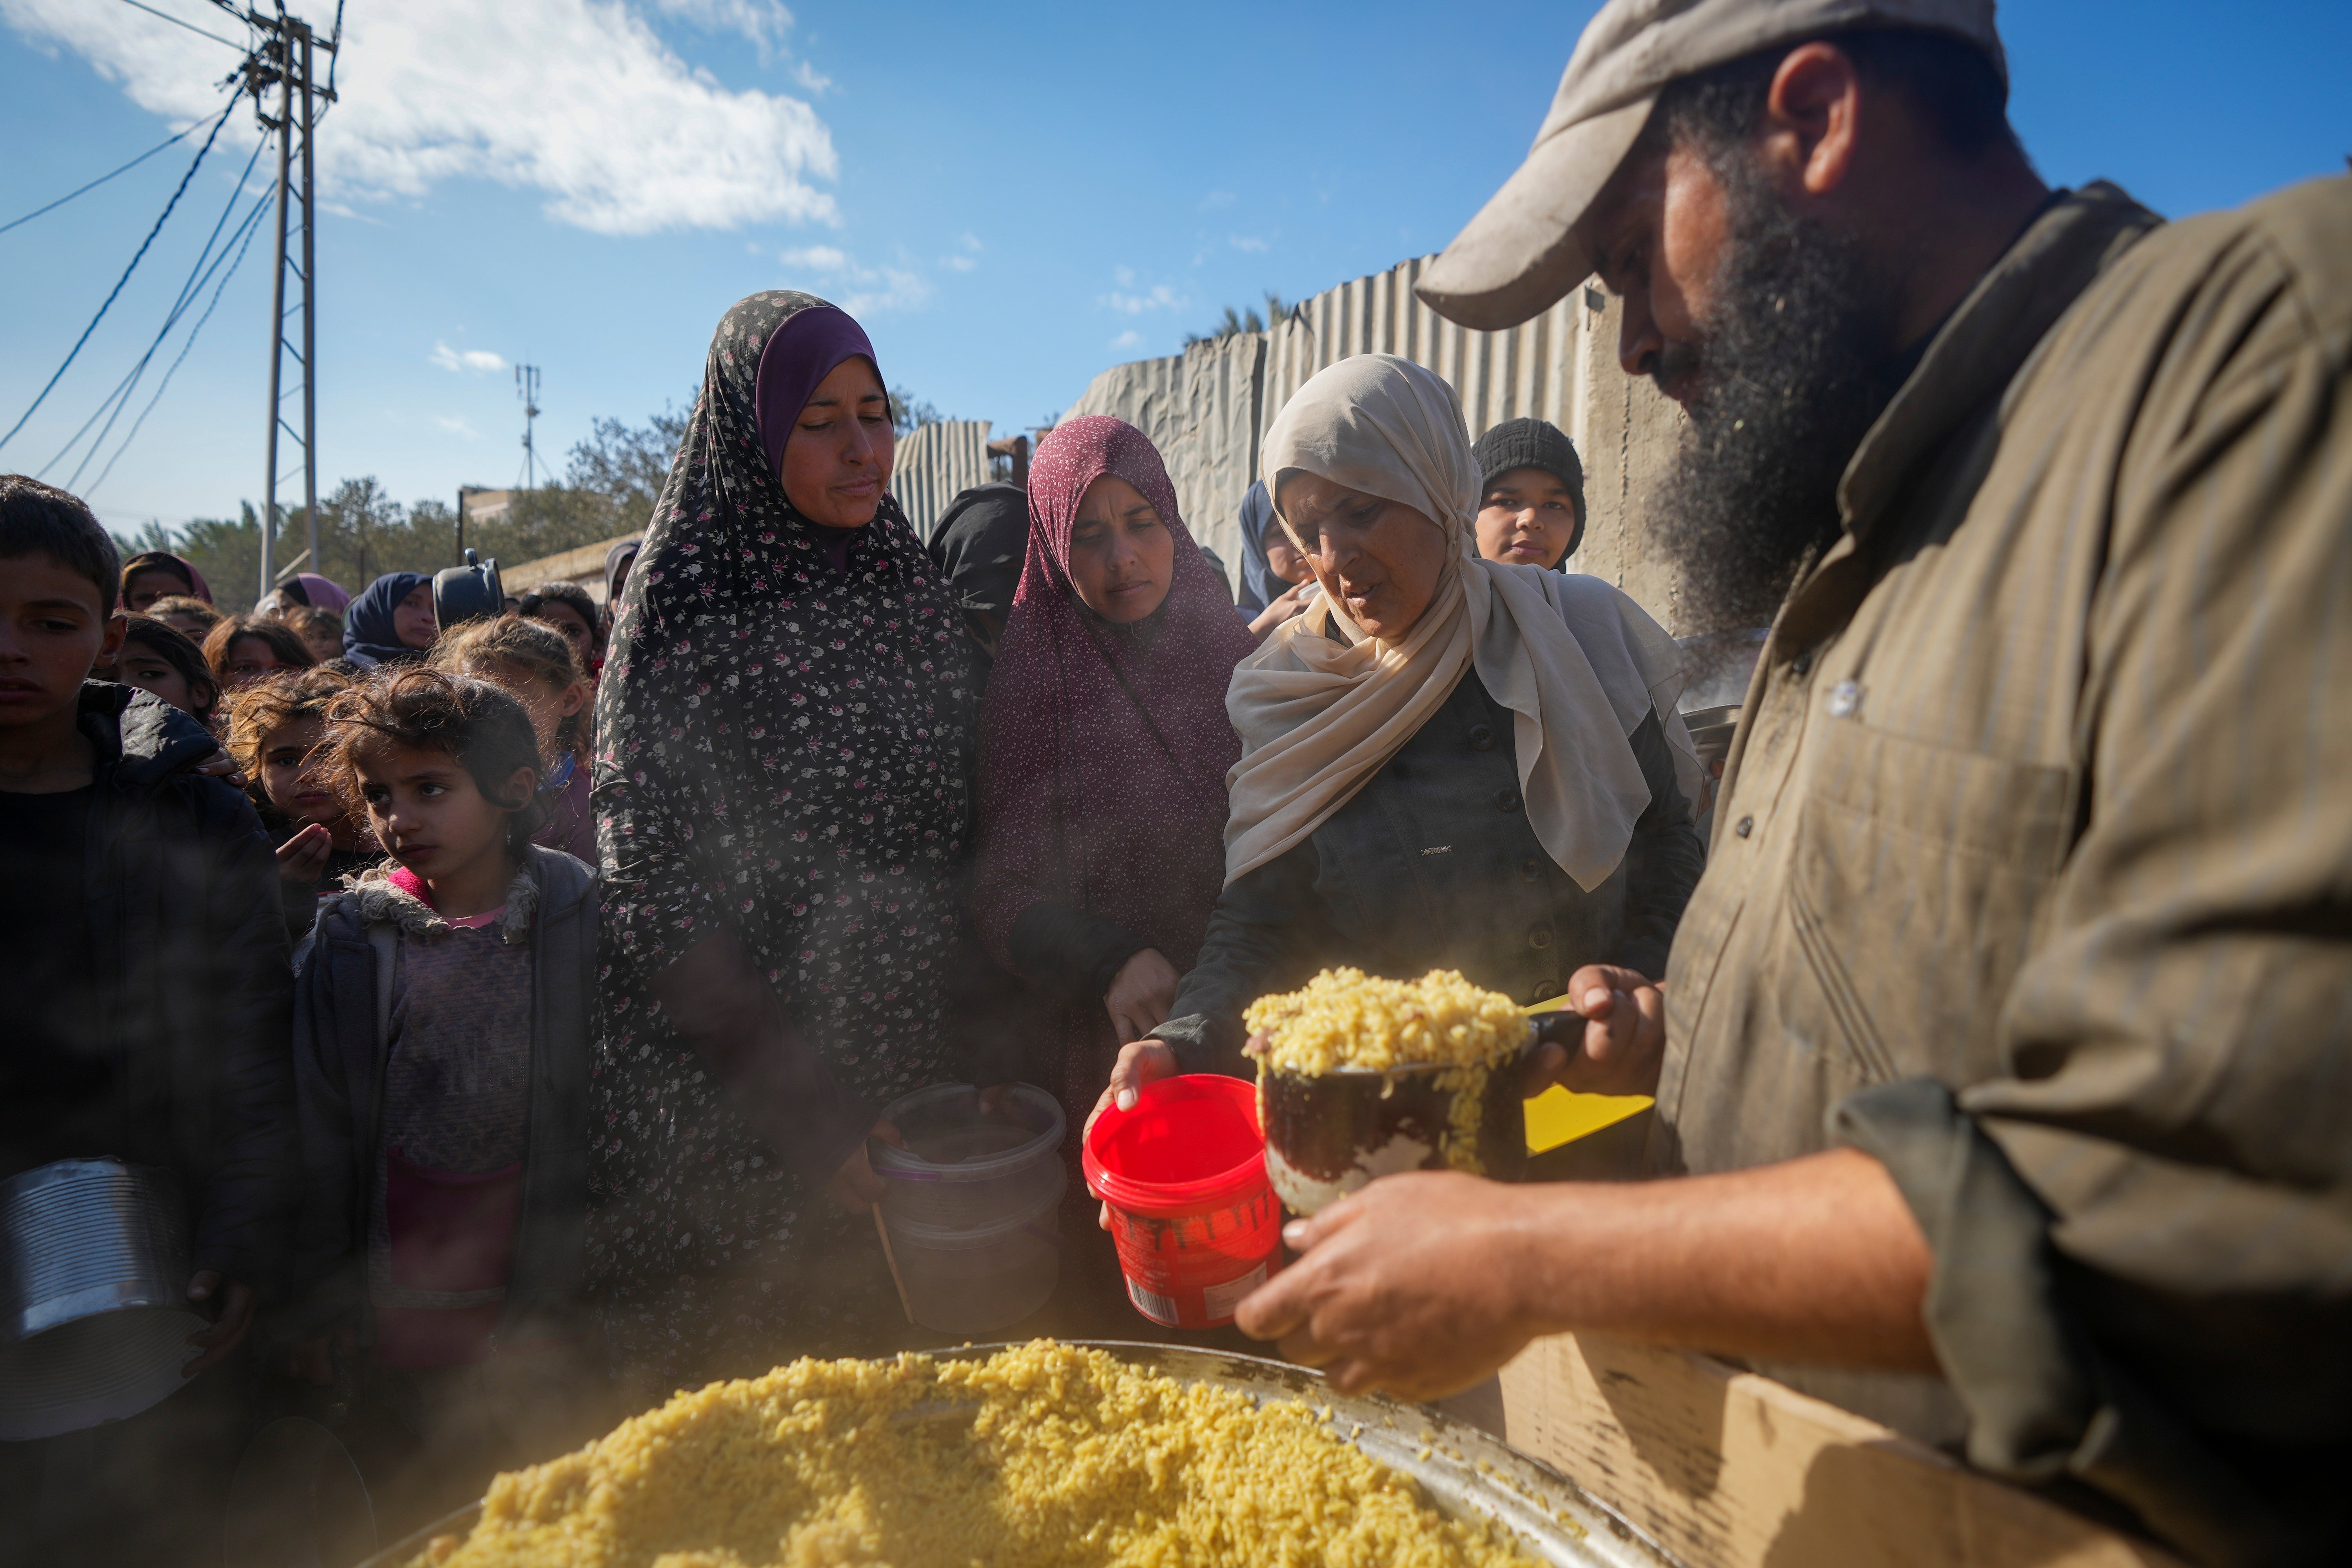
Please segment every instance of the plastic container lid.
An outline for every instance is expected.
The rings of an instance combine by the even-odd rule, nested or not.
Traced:
[[[1195,1074],[1162,1079],[1143,1087],[1130,1110],[1112,1107],[1097,1118],[1086,1141],[1081,1162],[1090,1189],[1100,1198],[1130,1214],[1168,1216],[1195,1214],[1241,1201],[1265,1187],[1265,1156],[1254,1083],[1218,1074]]]
[[[1055,1154],[1066,1127],[1063,1110],[1054,1096],[1027,1084],[1012,1084],[991,1113],[979,1110],[977,1088],[966,1083],[932,1084],[892,1102],[882,1113],[907,1139],[907,1150],[875,1142],[869,1152],[870,1161],[885,1173],[905,1179],[954,1183],[996,1181]]]

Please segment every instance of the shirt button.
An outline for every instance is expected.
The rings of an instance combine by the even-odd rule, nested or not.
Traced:
[[[1735,832],[1738,837],[1744,839],[1749,837],[1752,831],[1754,823],[1752,816],[1742,816],[1735,826]]]
[[[1548,978],[1530,988],[1527,1000],[1529,1005],[1549,1000],[1560,994],[1560,988],[1558,980]]]
[[[1552,931],[1547,926],[1536,926],[1530,930],[1528,940],[1529,947],[1539,950],[1548,949],[1552,941]]]
[[[1473,727],[1469,732],[1470,742],[1474,749],[1484,752],[1491,750],[1496,742],[1493,730],[1487,725],[1480,724]]]
[[[1495,801],[1498,809],[1506,812],[1516,811],[1521,804],[1521,797],[1516,790],[1507,788],[1496,792]]]
[[[1541,862],[1532,858],[1521,861],[1519,873],[1523,880],[1532,882],[1538,880],[1541,874]]]
[[[1790,668],[1791,676],[1801,679],[1808,675],[1812,666],[1812,653],[1809,650],[1798,655],[1792,662]]]

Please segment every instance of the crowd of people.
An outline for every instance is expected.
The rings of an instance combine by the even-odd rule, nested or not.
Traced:
[[[0,838],[16,885],[0,954],[17,1018],[0,1065],[0,1180],[69,1157],[113,1157],[175,1174],[194,1239],[189,1388],[131,1421],[0,1449],[1,1554],[149,1562],[216,1520],[237,1436],[271,1413],[331,1418],[381,1494],[378,1519],[416,1520],[673,1387],[805,1355],[879,1354],[917,1344],[869,1219],[891,1102],[932,1082],[1036,1083],[1065,1105],[1071,1169],[1063,1285],[1036,1328],[1083,1338],[1170,1334],[1131,1310],[1076,1168],[1088,1118],[1171,1072],[1246,1073],[1244,1007],[1336,963],[1402,976],[1446,967],[1526,1004],[1567,995],[1586,1030],[1530,1065],[1530,1083],[1656,1096],[1643,1183],[1507,1188],[1442,1173],[1389,1177],[1286,1233],[1294,1260],[1240,1308],[1240,1329],[1353,1387],[1439,1397],[1483,1379],[1536,1333],[1589,1329],[1728,1352],[2020,1480],[2053,1483],[2211,1563],[2315,1563],[2352,1539],[2333,1465],[2352,1456],[2344,1073],[2352,790],[2346,787],[2352,208],[2341,180],[2168,227],[2111,186],[2048,191],[2010,134],[1990,5],[1649,7],[1612,0],[1580,47],[1530,163],[1431,272],[1424,297],[1473,326],[1519,320],[1593,271],[1625,299],[1624,365],[1688,404],[1691,438],[1648,526],[1683,563],[1693,630],[1771,626],[1717,805],[1678,711],[1692,658],[1622,590],[1572,570],[1588,511],[1574,444],[1536,418],[1471,435],[1443,378],[1387,354],[1341,359],[1297,390],[1265,435],[1235,581],[1196,542],[1152,442],[1115,417],[1074,417],[1046,435],[1025,481],[966,491],[921,539],[890,492],[894,426],[877,349],[847,312],[805,293],[755,293],[722,319],[668,482],[642,537],[614,547],[601,595],[562,583],[445,626],[425,575],[389,573],[354,595],[307,574],[231,616],[187,561],[118,550],[79,500],[20,475],[0,477]]]

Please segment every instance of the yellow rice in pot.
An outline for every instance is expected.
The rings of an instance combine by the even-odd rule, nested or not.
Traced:
[[[1271,1067],[1304,1075],[1323,1074],[1343,1068],[1379,1071],[1408,1066],[1490,1064],[1517,1050],[1528,1036],[1528,1018],[1507,995],[1475,987],[1457,971],[1436,970],[1413,982],[1375,978],[1353,967],[1324,970],[1300,990],[1260,998],[1244,1013],[1247,1030],[1269,1037],[1259,1058]]]
[[[1309,1407],[1282,1400],[1259,1406],[1239,1392],[1190,1385],[1127,1365],[1107,1353],[1040,1341],[979,1361],[800,1361],[762,1376],[684,1393],[575,1454],[495,1479],[471,1537],[437,1539],[412,1568],[816,1568],[852,1563],[918,1568],[1065,1564],[1426,1568],[1529,1563],[1499,1529],[1444,1520],[1423,1502],[1415,1486],[1328,1432]]]

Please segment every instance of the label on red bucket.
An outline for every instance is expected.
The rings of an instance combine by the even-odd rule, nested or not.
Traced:
[[[1111,1206],[1112,1232],[1132,1302],[1146,1316],[1167,1326],[1192,1329],[1213,1328],[1230,1322],[1240,1300],[1264,1283],[1279,1266],[1279,1205],[1270,1192],[1263,1189],[1243,1202],[1197,1214],[1169,1217],[1133,1215]]]

